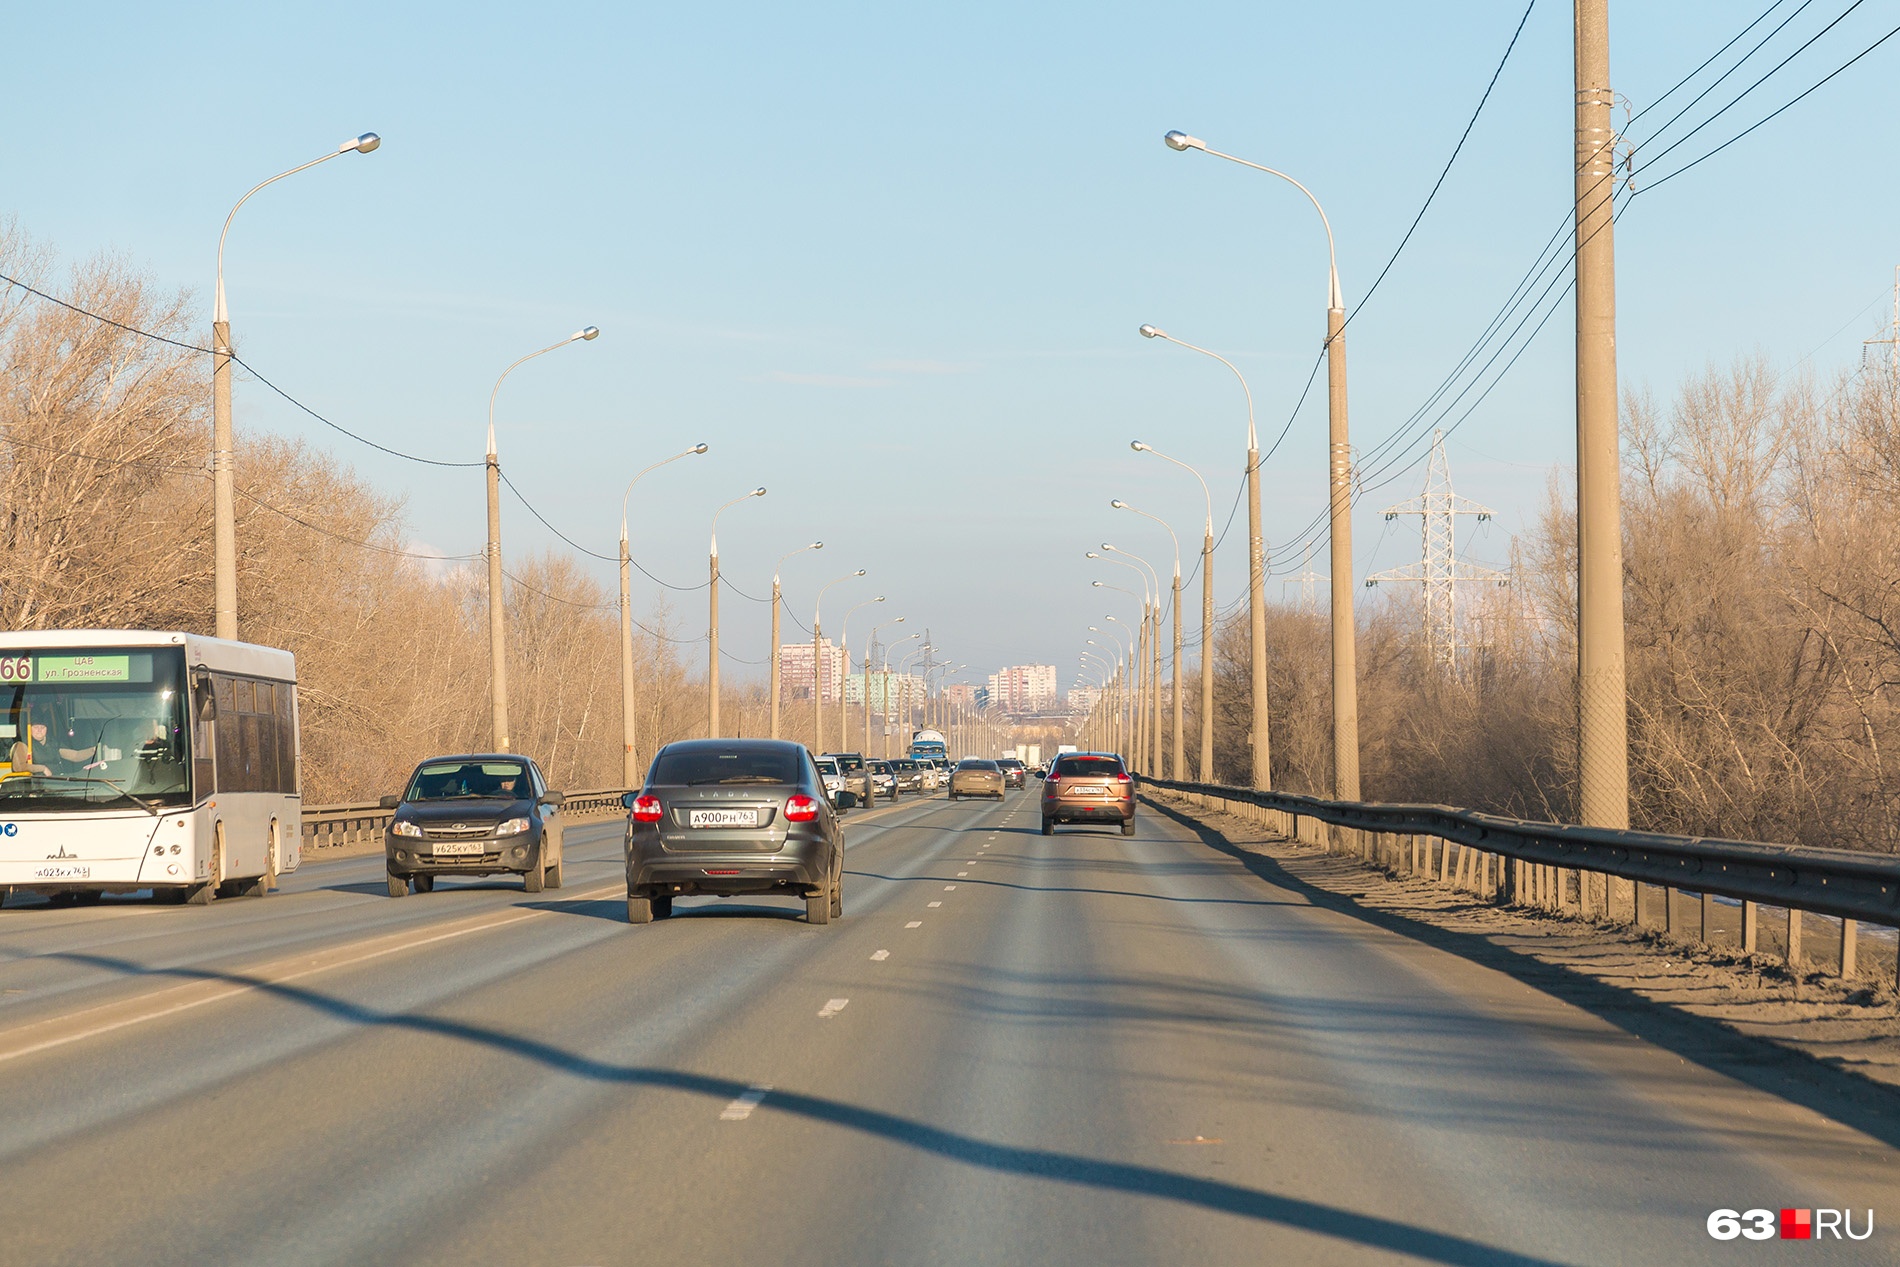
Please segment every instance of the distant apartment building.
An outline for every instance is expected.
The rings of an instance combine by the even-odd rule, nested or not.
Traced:
[[[813,645],[808,642],[781,645],[778,649],[782,697],[786,699],[811,698],[813,683]],[[845,678],[844,651],[828,639],[821,641],[819,662],[822,676],[823,699],[827,702],[838,702],[841,684]]]
[[[1009,667],[989,676],[989,703],[1008,714],[1031,715],[1053,711],[1058,697],[1057,668],[1052,665],[1023,665]]]
[[[1101,688],[1093,686],[1081,686],[1070,690],[1066,693],[1065,700],[1068,711],[1075,714],[1088,714],[1093,710],[1101,695]]]
[[[869,682],[872,709],[891,717],[904,709],[921,705],[924,699],[924,678],[914,674],[900,674],[893,671],[872,671]],[[846,677],[844,683],[844,697],[847,704],[860,704],[864,702],[866,682],[863,673],[857,672]]]
[[[950,704],[967,708],[975,705],[978,688],[972,683],[950,683],[942,687],[941,694]]]

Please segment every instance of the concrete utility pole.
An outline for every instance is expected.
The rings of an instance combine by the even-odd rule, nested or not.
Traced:
[[[1618,409],[1615,351],[1615,282],[1613,240],[1615,169],[1608,43],[1608,0],[1575,0],[1576,405],[1578,458],[1579,628],[1578,662],[1580,817],[1584,825],[1626,829],[1629,823],[1627,709],[1620,520]]]
[[[499,470],[494,423],[494,409],[496,397],[503,382],[516,368],[528,361],[576,341],[591,341],[599,336],[599,328],[590,325],[561,341],[521,357],[501,373],[492,389],[489,403],[486,462],[487,521],[488,533],[486,547],[491,664],[491,702],[494,751],[511,752],[508,724],[503,575],[500,539]]]
[[[628,522],[628,503],[634,487],[646,473],[684,457],[705,454],[710,446],[702,442],[682,452],[647,467],[633,477],[623,495],[623,510],[619,544],[620,615],[621,629],[621,690],[623,737],[623,786],[631,790],[643,784],[637,764],[634,738],[636,731],[632,625],[630,597],[630,552]]]
[[[234,640],[238,638],[235,522],[234,455],[230,366],[233,355],[223,274],[223,258],[226,239],[235,214],[250,197],[269,185],[348,152],[367,154],[380,147],[380,137],[368,132],[340,145],[337,149],[254,185],[230,210],[220,235],[217,255],[213,334],[213,412],[214,430],[212,460],[214,490],[214,634],[221,639]]]

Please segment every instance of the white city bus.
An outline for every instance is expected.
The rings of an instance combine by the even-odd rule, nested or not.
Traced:
[[[149,889],[161,900],[204,903],[219,895],[260,895],[300,863],[301,835],[295,659],[286,651],[176,632],[75,630],[0,632],[0,901],[11,891],[38,891],[62,899],[95,900],[104,893]]]

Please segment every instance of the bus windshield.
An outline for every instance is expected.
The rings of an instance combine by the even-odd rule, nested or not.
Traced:
[[[0,654],[0,804],[9,810],[80,811],[104,807],[149,809],[191,804],[183,648],[166,648],[92,649]]]

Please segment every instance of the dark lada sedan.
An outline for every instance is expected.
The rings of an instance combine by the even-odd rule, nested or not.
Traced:
[[[431,891],[437,875],[521,874],[527,893],[562,887],[562,793],[550,791],[534,761],[514,754],[467,754],[432,758],[417,766],[403,795],[382,797],[381,806],[395,811],[385,835],[388,893],[392,897]]]
[[[780,740],[710,739],[668,743],[655,757],[643,789],[622,798],[630,812],[625,846],[629,922],[639,924],[670,916],[676,895],[733,896],[775,894],[803,896],[808,923],[825,924],[842,914],[843,832],[811,754],[800,744]]]

